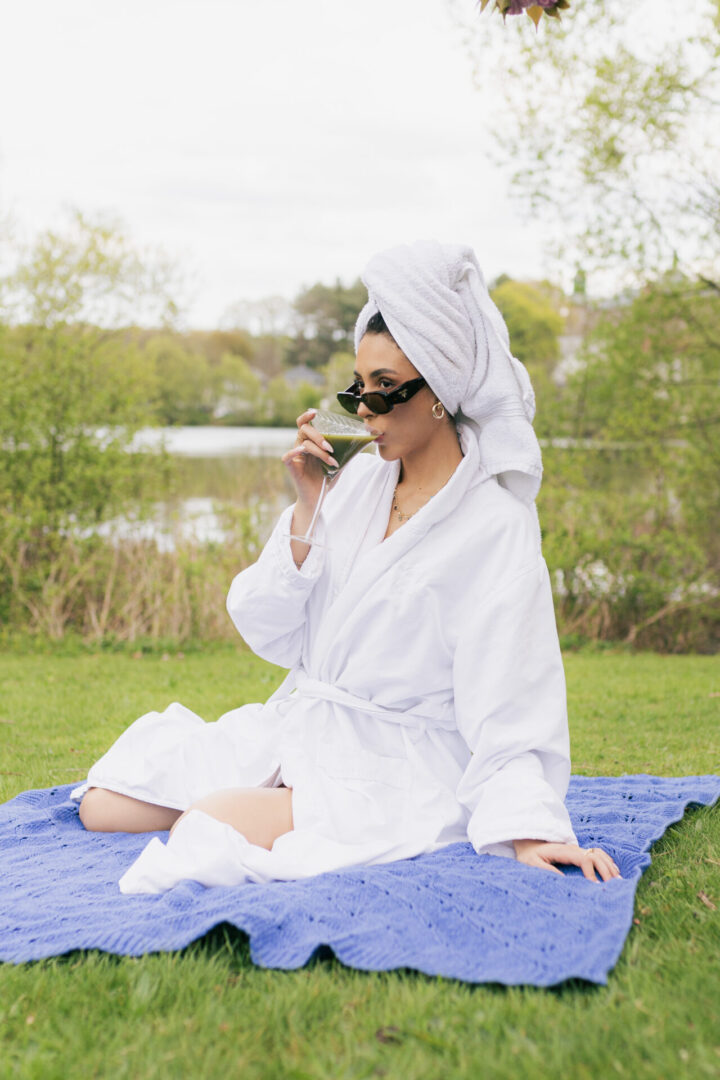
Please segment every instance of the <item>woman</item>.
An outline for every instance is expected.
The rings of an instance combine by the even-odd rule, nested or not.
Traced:
[[[510,353],[506,328],[470,248],[426,242],[385,251],[370,261],[363,278],[370,297],[356,324],[356,382],[340,397],[377,437],[377,454],[355,457],[333,482],[318,517],[324,463],[335,464],[331,447],[311,425],[312,411],[298,418],[298,442],[283,458],[297,490],[297,502],[282,515],[258,562],[235,577],[227,604],[236,627],[259,656],[290,669],[289,677],[265,705],[247,705],[208,725],[178,704],[138,719],[89,773],[88,784],[77,791],[81,818],[88,829],[135,831],[172,829],[166,846],[155,837],[120,881],[124,892],[158,892],[188,877],[208,885],[296,878],[343,867],[406,858],[469,838],[478,853],[505,855],[559,873],[556,863],[577,864],[591,881],[619,875],[607,853],[579,848],[563,802],[570,772],[564,677],[534,502],[541,475],[540,451],[530,423],[535,408],[527,374]]]

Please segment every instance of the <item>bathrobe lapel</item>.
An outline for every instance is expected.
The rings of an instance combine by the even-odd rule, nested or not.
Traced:
[[[366,598],[391,568],[408,555],[421,540],[459,505],[471,487],[487,478],[488,474],[480,469],[476,447],[473,441],[463,444],[466,454],[448,483],[406,523],[386,539],[382,539],[385,533],[399,468],[398,463],[391,463],[378,495],[368,530],[358,529],[362,539],[354,550],[354,560],[336,597],[326,610],[314,643],[313,655],[324,669],[325,658],[332,654],[332,645],[339,637],[354,634],[356,625],[363,617]]]

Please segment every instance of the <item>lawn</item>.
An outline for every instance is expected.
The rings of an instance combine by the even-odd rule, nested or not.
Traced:
[[[607,988],[571,982],[553,990],[472,986],[404,971],[378,975],[348,970],[332,959],[319,959],[300,972],[266,971],[251,965],[244,936],[221,927],[183,952],[132,959],[87,952],[21,966],[0,965],[0,1078],[159,1077],[327,1078],[396,1077],[413,1080],[453,1077],[511,1078],[620,1076],[671,1080],[720,1075],[720,810],[694,809],[655,846],[653,864],[638,888],[635,924]],[[4,654],[0,659],[0,800],[22,790],[75,781],[133,718],[177,699],[209,719],[244,701],[265,699],[280,679],[282,672],[231,646],[183,655],[79,654]],[[720,664],[716,658],[607,652],[569,653],[566,658],[575,772],[591,774],[638,772],[677,775],[719,771]]]

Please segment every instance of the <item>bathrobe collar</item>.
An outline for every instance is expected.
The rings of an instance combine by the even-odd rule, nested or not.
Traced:
[[[383,540],[400,471],[400,461],[382,463],[383,474],[378,482],[377,513],[373,514],[370,529],[362,535],[356,548],[351,566],[347,567],[337,596],[327,612],[314,644],[313,655],[323,659],[332,649],[332,642],[341,634],[353,633],[353,623],[362,618],[363,598],[381,579],[385,573],[401,559],[435,526],[443,521],[460,505],[471,489],[490,478],[490,473],[480,465],[477,441],[463,428],[458,428],[464,456],[445,486],[428,500],[410,519],[387,538]]]

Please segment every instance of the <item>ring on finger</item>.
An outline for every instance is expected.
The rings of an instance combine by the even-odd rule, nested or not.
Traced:
[[[608,859],[613,869],[617,870],[619,869],[617,865],[614,860],[601,849],[593,847],[585,850],[587,854],[591,854],[596,856],[600,854],[604,854]]]

